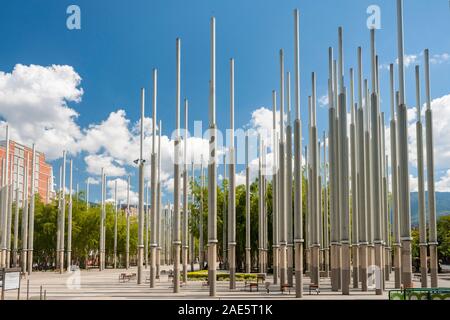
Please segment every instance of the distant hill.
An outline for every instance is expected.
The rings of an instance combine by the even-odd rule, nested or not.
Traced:
[[[447,193],[442,193],[436,192],[436,212],[438,217],[448,215],[450,214],[450,193],[446,192]],[[418,192],[411,193],[411,222],[414,227],[418,226],[418,194]],[[425,196],[426,206],[426,211],[428,207],[427,193]],[[427,218],[428,221],[428,215]]]

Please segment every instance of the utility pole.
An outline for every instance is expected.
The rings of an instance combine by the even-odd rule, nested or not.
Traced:
[[[328,190],[327,167],[327,156],[326,149],[327,143],[325,130],[323,133],[323,152],[324,156],[323,163],[323,189],[324,194],[323,199],[323,244],[322,246],[324,254],[324,268],[325,276],[328,277],[329,275],[329,231],[328,198]]]
[[[287,272],[286,267],[287,263],[286,254],[287,241],[286,226],[286,174],[285,165],[286,161],[285,156],[285,150],[284,113],[284,86],[285,88],[284,79],[284,53],[282,49],[280,51],[280,140],[279,159],[280,163],[279,178],[279,196],[280,210],[279,214],[280,236],[280,287],[286,284],[287,276]]]
[[[129,269],[130,263],[129,256],[130,236],[130,179],[131,179],[129,174],[127,182],[127,200],[126,219],[126,261],[125,266],[126,264],[126,269]]]
[[[31,184],[30,188],[31,192],[30,203],[29,222],[28,247],[28,256],[27,260],[28,264],[28,274],[31,275],[32,271],[33,263],[33,259],[34,237],[34,225],[35,203],[35,182],[36,176],[35,178],[36,172],[35,174],[36,168],[36,153],[35,144],[33,144],[32,149],[32,159]]]
[[[371,173],[373,181],[372,205],[374,216],[374,234],[375,256],[375,264],[378,272],[375,275],[377,283],[376,284],[376,294],[381,295],[383,290],[381,284],[383,278],[382,247],[382,234],[381,217],[382,213],[381,202],[382,197],[381,192],[381,183],[380,178],[381,174],[380,153],[381,152],[380,147],[381,143],[379,133],[379,109],[377,89],[375,43],[375,29],[371,29],[371,46],[372,68],[372,83],[371,106],[371,134],[372,138],[371,151]]]
[[[418,199],[419,207],[418,205],[419,217],[419,236],[420,258],[421,284],[423,289],[427,287],[427,255],[428,250],[427,237],[425,209],[425,193],[424,170],[423,140],[421,113],[420,77],[420,72],[419,67],[417,64],[415,68],[416,90],[416,103],[417,111],[416,132],[417,154],[418,184]]]
[[[230,64],[230,147],[229,151],[230,155],[229,160],[229,210],[228,214],[229,218],[228,229],[228,239],[229,259],[230,281],[230,289],[236,289],[236,218],[236,198],[235,163],[234,134],[234,59],[230,59]]]
[[[299,51],[299,13],[298,9],[294,9],[294,25],[295,67],[295,99],[296,117],[294,123],[294,176],[295,181],[294,196],[294,234],[295,258],[296,298],[302,298],[303,294],[303,225],[302,202],[302,158],[301,154],[302,150],[302,143],[300,109],[300,74]]]
[[[318,156],[319,152],[317,143],[318,139],[316,120],[316,75],[313,71],[312,76],[312,91],[310,113],[310,143],[311,153],[310,157],[311,161],[311,174],[308,185],[311,196],[311,211],[309,216],[311,231],[311,279],[313,283],[319,286],[320,282],[319,257],[320,251],[320,232],[319,234],[320,226],[319,198],[319,161]]]
[[[405,86],[404,53],[403,26],[403,0],[397,0],[397,18],[398,46],[399,90],[399,103],[397,111],[398,121],[398,144],[399,152],[398,156],[399,170],[399,197],[401,220],[402,264],[402,279],[404,288],[408,288],[412,287],[412,261],[411,244],[412,240],[411,233],[410,193],[409,187],[408,150],[408,134],[407,129],[408,125]]]
[[[245,161],[246,183],[246,198],[245,233],[245,244],[245,272],[250,274],[251,270],[251,232],[250,228],[251,224],[250,197],[250,179],[249,156],[248,145],[249,141],[248,132],[246,132],[245,139]]]
[[[203,220],[204,214],[203,210],[204,204],[203,198],[204,184],[204,177],[203,158],[203,154],[201,154],[200,181],[201,179],[200,185],[201,189],[200,190],[200,204],[199,225],[199,254],[200,270],[203,270],[204,266],[204,249]]]
[[[23,189],[23,199],[24,197],[22,212],[22,226],[21,230],[22,236],[22,249],[20,263],[21,261],[22,272],[26,272],[27,264],[27,256],[28,234],[28,190],[29,160],[29,156],[27,153],[26,160],[24,167],[24,173],[25,173]]]
[[[150,257],[151,261],[150,272],[150,288],[154,288],[155,284],[156,276],[157,272],[156,267],[157,263],[156,259],[158,247],[157,216],[160,216],[157,214],[158,200],[158,180],[157,182],[159,168],[157,162],[158,160],[156,152],[156,129],[157,107],[157,69],[153,69],[153,102],[152,125],[152,142],[151,165],[151,213],[150,222],[151,230]]]
[[[174,265],[174,276],[173,280],[174,284],[174,293],[178,293],[180,286],[179,272],[181,240],[180,237],[180,164],[180,147],[181,149],[180,140],[180,83],[181,79],[180,70],[181,64],[180,59],[181,39],[177,38],[176,41],[176,131],[174,145],[174,155],[175,159],[174,168],[174,206],[173,229],[173,238],[172,236],[173,243]]]
[[[113,261],[113,268],[116,269],[117,267],[117,232],[118,212],[117,193],[117,179],[113,182],[115,182],[114,187],[114,234]]]
[[[9,245],[8,240],[8,213],[9,181],[9,142],[10,144],[9,135],[9,127],[10,126],[6,125],[6,151],[4,163],[3,165],[2,186],[4,189],[4,193],[2,198],[1,211],[1,233],[1,248],[0,267],[7,267],[7,253]]]
[[[105,200],[104,189],[105,181],[105,177],[104,168],[102,168],[101,171],[101,199],[100,228],[99,233],[100,237],[99,242],[99,271],[102,271],[103,269],[104,254],[103,250],[104,246],[103,245],[104,241],[103,236],[104,223],[105,209],[105,203],[104,205]]]
[[[187,141],[188,137],[187,133],[188,129],[188,100],[186,99],[184,100],[185,104],[185,124],[183,156],[183,206],[182,241],[182,250],[183,278],[183,282],[187,283],[187,276],[188,254],[189,247],[188,238],[189,234],[188,225],[188,179],[187,154]]]
[[[14,231],[13,252],[12,263],[14,267],[18,267],[18,249],[19,227],[19,217],[20,211],[19,192],[19,180],[18,169],[16,172],[16,185],[15,194],[16,192],[15,199],[16,199],[15,204],[15,208],[14,227]],[[24,201],[24,197],[22,193],[22,204]]]
[[[62,177],[61,194],[62,194],[61,203],[61,208],[60,215],[61,213],[60,224],[60,243],[59,262],[59,267],[61,275],[64,271],[64,252],[65,230],[65,182],[66,160],[66,151],[63,151]],[[34,180],[32,183],[34,184]]]
[[[144,176],[144,171],[145,161],[143,157],[144,131],[145,107],[145,89],[141,87],[141,110],[140,133],[140,152],[139,159],[135,161],[139,166],[139,198],[138,221],[139,225],[138,226],[138,269],[137,284],[141,284],[143,276],[144,247],[144,206],[144,191],[145,187]]]
[[[216,104],[216,60],[215,53],[216,49],[215,26],[215,18],[211,17],[211,63],[210,88],[211,102],[209,115],[210,129],[209,156],[210,155],[208,171],[208,252],[208,275],[210,290],[210,296],[216,296],[216,276],[217,234],[217,210],[216,169]]]
[[[433,126],[433,122],[431,104],[430,82],[429,61],[429,51],[427,48],[424,53],[425,59],[425,74],[426,96],[426,105],[427,107],[425,112],[426,130],[426,146],[427,168],[428,203],[429,213],[429,237],[430,259],[431,287],[436,289],[438,286],[438,262],[437,247],[438,243],[437,241],[436,218],[435,198],[434,155]]]
[[[352,260],[353,269],[352,267],[353,288],[358,288],[359,284],[359,233],[359,208],[357,182],[357,164],[356,119],[357,105],[354,101],[354,75],[353,68],[350,68],[350,105],[351,113],[350,136],[351,171],[351,209],[352,217],[351,221],[352,247]]]
[[[357,182],[358,186],[359,220],[359,246],[360,250],[359,254],[360,262],[360,273],[361,287],[363,292],[367,291],[367,271],[368,263],[367,259],[368,257],[367,248],[368,244],[367,231],[367,210],[370,205],[367,201],[366,178],[366,151],[367,147],[364,142],[365,138],[364,126],[365,121],[363,105],[362,82],[362,48],[358,46],[358,100],[359,98],[357,114],[357,144],[358,180]]]
[[[273,232],[272,230],[273,238],[273,283],[276,284],[278,283],[279,273],[279,227],[278,222],[279,218],[278,201],[279,201],[278,196],[278,159],[277,154],[278,156],[277,148],[278,150],[277,127],[277,98],[276,91],[273,91],[272,94],[273,118],[273,130],[272,134],[273,138],[273,144],[272,148],[273,152],[273,166],[272,189],[272,214]]]
[[[223,265],[222,267],[225,271],[227,268],[227,215],[228,217],[227,208],[227,200],[226,202],[227,195],[227,191],[225,187],[225,183],[227,179],[226,158],[226,153],[224,153],[223,158],[224,173],[223,180],[222,185],[223,183],[223,193],[224,199],[223,203],[222,226],[222,253]]]
[[[72,214],[73,206],[72,197],[73,189],[72,191],[73,181],[73,161],[71,158],[69,168],[69,194],[68,215],[68,229],[67,234],[68,232],[67,239],[67,265],[68,271],[70,271],[70,267],[72,263],[71,259],[72,245]]]
[[[156,252],[156,278],[159,279],[160,275],[161,253],[162,248],[161,245],[162,241],[161,236],[161,212],[162,208],[161,189],[161,144],[162,126],[162,122],[160,119],[159,124],[158,150],[157,155],[157,191],[156,226],[157,251]]]
[[[394,65],[390,63],[390,102],[391,110],[390,133],[391,157],[391,185],[392,203],[393,221],[392,228],[393,232],[394,262],[394,266],[395,288],[401,288],[401,253],[400,230],[400,226],[398,190],[398,175],[397,152],[397,125],[395,113],[395,103],[394,80]]]
[[[290,287],[294,286],[293,285],[293,270],[294,265],[293,256],[294,252],[293,243],[293,215],[292,208],[293,198],[292,193],[293,189],[292,176],[292,148],[291,103],[291,81],[290,72],[287,72],[287,81],[286,85],[287,97],[287,114],[286,137],[286,171],[287,169],[286,178],[286,217],[287,239],[287,282]]]

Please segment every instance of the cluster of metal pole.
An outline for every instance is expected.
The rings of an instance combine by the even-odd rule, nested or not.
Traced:
[[[301,298],[303,294],[304,256],[307,273],[313,285],[319,287],[323,278],[331,277],[331,289],[349,295],[351,286],[368,292],[373,280],[376,294],[382,294],[392,266],[394,270],[395,287],[412,287],[411,224],[408,155],[408,125],[405,89],[405,71],[403,35],[403,1],[397,0],[398,60],[398,93],[394,90],[394,65],[390,64],[390,159],[386,156],[385,118],[381,108],[379,65],[375,39],[375,29],[370,29],[371,87],[363,75],[363,55],[361,46],[357,50],[357,71],[349,69],[350,90],[348,94],[345,79],[343,28],[338,28],[338,59],[334,59],[332,46],[328,51],[328,137],[324,131],[323,140],[319,141],[317,122],[317,76],[314,71],[311,76],[311,94],[308,98],[308,143],[302,160],[302,125],[300,107],[300,84],[299,11],[294,10],[294,99],[295,117],[292,124],[291,107],[291,73],[285,71],[284,49],[279,50],[280,92],[272,91],[273,122],[272,141],[272,176],[267,175],[267,149],[271,145],[258,134],[258,271],[265,274],[272,267],[274,285],[295,287],[296,297]],[[147,247],[150,247],[150,287],[154,288],[159,275],[161,262],[173,265],[173,293],[180,292],[180,278],[185,284],[188,279],[188,262],[194,271],[195,241],[192,228],[194,216],[190,211],[195,201],[192,189],[189,208],[188,135],[188,102],[185,98],[184,146],[181,145],[180,122],[181,86],[181,41],[178,37],[176,41],[176,128],[174,142],[174,200],[163,208],[161,200],[161,120],[157,138],[157,70],[153,69],[153,98],[151,166],[150,188],[145,202],[144,147],[145,90],[141,89],[140,154],[137,162],[139,169],[137,284],[143,283],[143,267],[147,265]],[[32,159],[26,158],[24,191],[20,200],[18,185],[13,186],[9,150],[9,132],[6,128],[6,159],[2,162],[1,201],[1,266],[17,265],[20,260],[23,269],[31,273],[33,260],[34,205],[36,156],[34,144]],[[423,287],[427,287],[427,253],[430,252],[431,287],[437,287],[437,248],[432,117],[429,66],[429,51],[424,51],[426,106],[425,114],[429,233],[427,238],[423,133],[420,86],[420,69],[416,66],[417,150],[421,278]],[[201,270],[207,260],[209,293],[216,296],[217,242],[217,181],[216,54],[215,17],[210,22],[209,143],[207,187],[208,192],[207,253],[205,258],[203,226],[205,175],[201,158],[200,179],[198,256]],[[228,199],[224,188],[222,260],[230,275],[229,289],[236,289],[236,159],[234,123],[235,93],[235,60],[230,59],[230,144],[228,150]],[[57,268],[62,274],[66,250],[66,266],[70,268],[72,245],[72,159],[70,165],[67,228],[67,244],[65,248],[66,196],[66,152],[63,152],[63,162],[60,168],[60,190],[58,195],[57,250]],[[246,133],[245,140],[245,272],[252,272],[250,186],[249,137]],[[102,168],[99,256],[99,270],[106,268],[105,240],[106,224],[106,172]],[[128,177],[127,189],[125,268],[130,268],[130,177]],[[113,266],[117,267],[117,233],[118,209],[116,180],[114,195],[114,233]],[[268,215],[268,201],[272,202],[272,263],[269,262]],[[14,244],[11,251],[12,205],[15,197]],[[22,248],[19,260],[19,204],[22,208],[21,230]],[[302,180],[306,180],[306,209],[302,203]],[[272,199],[267,199],[269,177],[272,181]],[[191,183],[194,187],[195,167],[192,161]],[[89,207],[89,179],[86,194],[86,206]],[[31,164],[31,191],[27,188]],[[224,154],[224,182],[227,177]],[[323,145],[323,160],[321,169],[321,149]]]

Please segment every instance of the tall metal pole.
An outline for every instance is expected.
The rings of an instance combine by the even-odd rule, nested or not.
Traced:
[[[151,211],[150,224],[151,228],[150,235],[151,236],[150,251],[151,266],[150,267],[150,288],[154,288],[155,284],[156,274],[156,267],[157,261],[156,257],[157,253],[156,253],[158,245],[157,234],[157,199],[157,187],[157,178],[158,174],[157,169],[156,138],[156,129],[157,107],[157,69],[153,69],[153,101],[152,124],[152,143],[151,166]]]
[[[230,289],[236,289],[236,218],[236,198],[235,163],[234,134],[234,59],[230,59],[230,64],[230,146],[229,151],[230,155],[229,157],[230,161],[229,166],[229,209],[228,216],[229,214],[228,235],[229,261],[230,279]]]
[[[246,183],[246,195],[245,228],[245,272],[250,274],[251,270],[251,229],[250,231],[251,226],[250,196],[250,175],[248,147],[248,132],[246,132],[245,139],[245,161]]]
[[[188,180],[187,157],[187,141],[188,119],[188,102],[186,98],[185,101],[184,107],[185,115],[185,127],[183,155],[183,201],[182,238],[182,253],[183,275],[183,282],[187,282],[187,276],[188,254],[189,245],[188,242],[188,233],[189,235],[188,226]]]
[[[19,217],[20,211],[19,192],[20,194],[19,187],[19,179],[18,170],[16,170],[16,179],[15,200],[16,198],[15,205],[14,227],[14,231],[13,252],[13,257],[12,262],[14,267],[18,267],[18,249],[19,227]],[[22,204],[24,200],[22,193]]]
[[[286,284],[287,274],[286,266],[287,268],[286,249],[287,245],[286,222],[286,189],[285,150],[284,113],[284,86],[285,88],[284,79],[284,53],[282,49],[280,51],[280,136],[279,159],[279,164],[280,168],[279,173],[279,184],[280,182],[279,191],[279,196],[280,210],[279,214],[280,244],[280,286]]]
[[[356,125],[356,119],[357,105],[354,101],[354,75],[352,67],[350,70],[350,105],[351,113],[350,136],[351,167],[351,205],[352,223],[351,227],[352,237],[352,267],[353,288],[358,288],[359,280],[359,208],[357,182],[357,164]]]
[[[371,47],[372,69],[372,83],[371,106],[371,134],[372,138],[371,151],[371,173],[373,181],[372,191],[372,205],[374,217],[374,234],[375,256],[375,264],[377,268],[375,276],[376,284],[376,294],[381,295],[383,290],[381,284],[383,277],[382,250],[382,227],[381,223],[382,211],[381,202],[382,204],[381,183],[380,179],[381,175],[380,153],[381,153],[380,147],[381,143],[379,133],[380,120],[379,115],[379,109],[377,89],[375,51],[375,29],[371,29]]]
[[[330,231],[330,249],[331,259],[330,263],[331,271],[331,281],[332,291],[338,291],[339,275],[337,256],[339,238],[338,240],[337,219],[338,215],[336,183],[337,160],[335,154],[335,146],[337,138],[335,134],[335,129],[336,109],[334,103],[334,71],[333,48],[329,46],[329,75],[328,86],[329,108],[329,144],[330,182],[330,222],[331,226]]]
[[[341,234],[342,214],[340,208],[340,191],[339,193],[340,185],[339,175],[340,173],[340,159],[339,152],[340,148],[339,129],[340,128],[339,121],[339,95],[340,89],[338,88],[339,84],[338,79],[338,64],[335,58],[333,62],[333,96],[336,113],[334,121],[334,132],[335,140],[334,151],[335,155],[334,155],[336,163],[334,180],[335,178],[335,184],[336,214],[335,218],[337,243],[335,258],[336,256],[337,276],[337,290],[341,289],[342,280],[342,249]],[[340,47],[339,53],[342,51]]]
[[[2,220],[1,241],[2,246],[1,249],[1,253],[0,266],[7,267],[7,253],[9,244],[8,243],[8,216],[9,178],[9,149],[10,151],[9,144],[10,143],[9,136],[9,127],[7,124],[6,129],[6,148],[5,161],[2,180],[2,187],[6,188],[5,190],[1,208],[1,222]]]
[[[258,134],[258,166],[259,166],[258,171],[258,195],[259,193],[258,202],[258,257],[259,267],[258,269],[260,273],[264,273],[264,261],[263,228],[263,174],[262,165],[263,167],[262,150],[263,150],[262,143],[261,135]]]
[[[125,264],[127,270],[128,269],[130,265],[129,253],[130,239],[130,180],[131,178],[129,174],[127,182],[127,200],[126,219],[126,260]]]
[[[401,226],[402,256],[402,280],[405,288],[410,288],[412,285],[412,263],[411,244],[412,240],[411,235],[411,224],[410,201],[408,157],[408,129],[407,109],[405,95],[404,62],[403,20],[403,0],[397,0],[397,17],[398,39],[399,79],[399,102],[397,114],[398,114],[398,135],[399,139],[398,143],[399,153],[398,161],[399,165],[399,198],[401,218],[400,222]]]
[[[223,182],[223,196],[224,200],[223,201],[222,222],[222,256],[223,262],[222,260],[223,265],[222,268],[226,270],[227,268],[227,218],[228,214],[227,209],[227,191],[225,187],[225,183],[227,179],[226,157],[226,153],[224,153],[223,158]]]
[[[104,240],[103,233],[105,222],[104,218],[106,214],[105,211],[105,195],[104,191],[105,187],[105,177],[104,168],[102,168],[101,171],[101,205],[100,220],[100,224],[99,237],[100,235],[99,244],[99,271],[102,271],[104,268]]]
[[[295,256],[295,268],[296,298],[302,298],[303,294],[303,225],[302,202],[302,155],[301,157],[302,148],[301,139],[302,141],[301,129],[300,106],[300,78],[299,43],[299,13],[298,9],[294,9],[294,20],[295,72],[295,107],[296,117],[294,123],[294,177],[295,181],[294,194],[294,234]]]
[[[359,192],[357,192],[358,198],[359,230],[358,234],[359,238],[359,246],[360,250],[359,254],[360,262],[360,274],[361,288],[363,292],[367,291],[367,277],[368,257],[367,248],[368,244],[367,229],[367,209],[368,207],[366,199],[367,190],[366,189],[366,151],[367,147],[364,142],[365,138],[364,124],[365,122],[363,104],[362,81],[362,48],[358,46],[358,95],[357,124],[357,162],[358,166],[357,169],[358,173],[357,185]]]
[[[328,277],[329,275],[329,230],[328,197],[328,189],[329,191],[327,175],[328,177],[327,166],[328,168],[327,159],[327,154],[326,149],[327,145],[326,140],[327,142],[325,130],[323,136],[323,158],[324,156],[323,163],[323,203],[323,244],[322,246],[324,254],[324,268],[325,276]]]
[[[210,131],[209,154],[210,158],[208,170],[208,253],[208,274],[210,290],[210,296],[216,296],[216,276],[217,234],[217,207],[216,172],[216,116],[215,112],[216,106],[216,62],[215,53],[216,49],[215,26],[215,18],[211,17],[211,66],[210,85],[211,95],[210,116],[209,120],[210,124]]]
[[[156,212],[156,221],[155,223],[157,247],[156,252],[156,278],[159,279],[160,273],[161,255],[162,245],[161,247],[162,242],[161,231],[161,212],[162,208],[161,185],[161,144],[162,126],[162,122],[160,119],[159,123],[158,134],[159,132],[158,140],[157,163],[157,189]]]
[[[149,227],[150,222],[149,220],[150,212],[149,214],[150,208],[149,210],[150,204],[149,194],[150,192],[150,186],[151,182],[150,181],[146,184],[145,188],[145,192],[144,213],[144,261],[145,269],[147,269],[148,265],[148,258],[149,232]],[[150,172],[150,176],[154,173]],[[151,163],[150,166],[151,168]]]
[[[66,160],[66,151],[63,151],[62,177],[61,196],[61,208],[60,215],[61,213],[60,224],[60,241],[59,262],[59,267],[60,273],[64,273],[64,252],[65,230],[65,182]]]
[[[29,178],[28,180],[29,170],[29,155],[26,156],[26,161],[24,165],[24,172],[25,176],[24,179],[23,192],[23,196],[22,221],[22,226],[21,230],[22,236],[22,246],[21,257],[20,261],[21,261],[22,272],[26,272],[27,262],[26,264],[27,256],[27,251],[28,239],[27,241],[28,233],[28,184]]]
[[[180,286],[179,272],[180,256],[181,243],[180,232],[180,159],[181,148],[180,141],[180,103],[181,67],[181,39],[177,38],[176,41],[176,131],[174,145],[174,155],[175,159],[174,168],[174,204],[173,227],[173,234],[172,241],[173,239],[174,269],[174,276],[173,280],[174,284],[174,293],[178,293]]]
[[[421,284],[423,288],[427,288],[427,260],[428,250],[425,209],[425,192],[424,169],[423,140],[421,112],[420,78],[420,72],[418,64],[415,68],[416,90],[416,103],[417,111],[416,132],[417,154],[418,184],[418,199],[419,207],[418,205],[419,217],[419,236],[420,258]]]
[[[138,270],[137,283],[141,284],[143,280],[144,245],[144,205],[144,191],[145,187],[144,174],[144,169],[145,161],[143,157],[144,133],[145,106],[145,89],[141,87],[141,111],[140,134],[140,152],[138,161],[139,167],[139,198],[138,221]]]
[[[310,216],[311,236],[311,279],[314,284],[319,285],[320,281],[319,259],[320,251],[320,231],[319,233],[320,226],[319,219],[320,221],[319,204],[319,170],[318,147],[317,143],[318,139],[316,123],[316,75],[313,71],[312,76],[312,90],[310,114],[310,131],[311,135],[310,140],[311,156],[310,154],[311,164],[311,175],[309,180],[309,184],[311,197],[311,212]]]
[[[194,271],[194,266],[195,260],[194,256],[195,254],[194,250],[195,252],[194,233],[192,228],[190,234],[189,232],[190,239],[189,254],[189,258],[191,267],[191,271]],[[193,189],[195,178],[195,172],[194,161],[192,161],[191,166],[191,180],[190,178],[191,184],[191,190],[190,194],[191,196],[191,208],[193,208],[194,204],[194,194]],[[192,212],[190,209],[190,214],[188,215],[192,218],[190,219],[193,220]]]
[[[68,212],[67,243],[67,263],[68,271],[70,271],[70,267],[72,263],[71,257],[72,247],[72,217],[73,203],[72,198],[73,188],[72,190],[73,182],[73,161],[71,158],[69,168],[69,197]]]
[[[433,123],[431,104],[430,82],[429,61],[429,50],[427,49],[424,54],[425,58],[425,75],[426,97],[426,109],[425,113],[426,131],[426,140],[427,174],[428,197],[429,217],[429,237],[430,259],[431,287],[436,289],[438,286],[438,262],[437,247],[438,243],[437,240],[436,219],[435,196],[434,159]]]
[[[203,212],[204,205],[204,201],[203,197],[204,191],[204,175],[203,158],[203,154],[201,154],[200,181],[201,179],[200,185],[201,189],[200,190],[200,206],[199,227],[199,251],[200,253],[199,258],[200,266],[200,270],[203,270],[204,266],[204,235],[203,233],[204,229],[203,225],[204,211]]]
[[[272,146],[273,154],[273,167],[272,190],[272,210],[273,244],[273,283],[276,284],[278,283],[279,271],[279,224],[279,208],[278,204],[279,200],[278,195],[278,173],[279,166],[278,168],[277,135],[277,100],[276,91],[273,91],[272,94],[273,116],[273,148]]]
[[[11,254],[12,226],[12,208],[14,193],[14,185],[12,180],[13,171],[13,167],[11,161],[10,164],[10,176],[8,187],[7,185],[8,191],[8,201],[7,222],[6,220],[7,226],[7,248],[6,263],[6,267],[9,268],[11,267]]]
[[[293,189],[292,168],[292,137],[291,114],[291,81],[290,72],[287,72],[287,81],[286,85],[287,97],[287,115],[286,138],[286,185],[286,216],[287,238],[287,282],[290,287],[294,286],[293,285],[293,270],[294,265],[293,256],[294,252],[293,235],[293,213],[292,209],[293,197],[292,193]]]
[[[117,193],[117,179],[115,180],[114,189],[114,230],[113,257],[113,268],[116,269],[117,267],[117,232],[118,212]]]
[[[391,157],[391,179],[392,209],[393,217],[392,221],[394,256],[394,266],[395,288],[401,288],[401,253],[400,230],[400,226],[398,190],[398,180],[397,147],[397,136],[395,110],[394,74],[394,65],[390,63],[390,102],[391,110],[390,133]]]
[[[34,234],[34,225],[35,203],[35,187],[36,155],[35,144],[33,144],[32,149],[32,157],[31,164],[32,162],[31,176],[30,197],[30,204],[28,238],[28,249],[27,253],[28,257],[27,259],[28,265],[28,272],[29,276],[32,273],[33,261]]]

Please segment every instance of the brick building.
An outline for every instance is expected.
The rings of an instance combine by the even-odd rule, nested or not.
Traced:
[[[19,202],[22,203],[24,188],[24,174],[26,161],[28,161],[28,194],[30,195],[31,191],[32,157],[33,152],[31,148],[23,145],[12,140],[9,140],[9,183],[13,183],[14,189],[19,188]],[[46,162],[44,153],[40,152],[36,150],[35,154],[36,158],[35,177],[35,192],[39,193],[40,197],[44,203],[48,203],[54,196],[53,184],[52,177],[53,177],[52,166]],[[0,162],[1,172],[0,179],[4,176],[5,169],[4,167],[6,159],[6,140],[0,141]],[[13,201],[16,201],[16,192],[13,193]],[[3,185],[3,180],[1,184]]]

